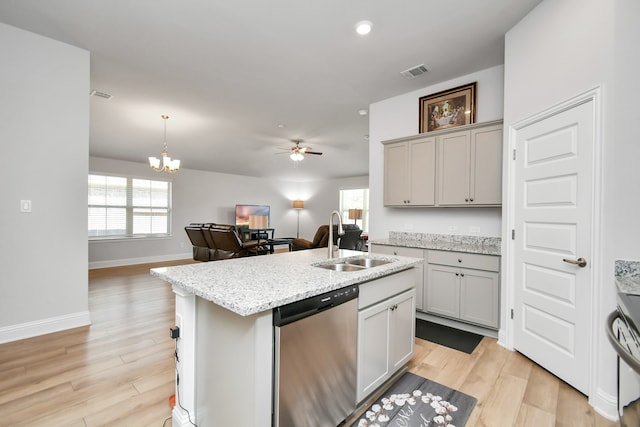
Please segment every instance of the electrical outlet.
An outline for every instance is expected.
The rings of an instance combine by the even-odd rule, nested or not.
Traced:
[[[177,327],[174,327],[170,328],[170,338],[174,339],[178,339],[180,336],[180,329]]]
[[[469,232],[475,234],[479,234],[480,232],[480,227],[476,226],[473,226],[469,227]]]

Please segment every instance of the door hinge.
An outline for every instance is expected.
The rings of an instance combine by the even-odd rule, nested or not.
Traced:
[[[516,161],[516,149],[513,149],[512,157],[514,161],[515,159]]]
[[[513,319],[514,319],[514,311],[512,308],[510,311],[510,318]]]
[[[515,241],[515,229],[512,229],[511,237],[513,241],[514,239]]]

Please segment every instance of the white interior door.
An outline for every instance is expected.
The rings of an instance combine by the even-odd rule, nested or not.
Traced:
[[[594,140],[593,99],[535,122],[515,131],[515,190],[513,259],[514,311],[514,348],[580,391],[589,394],[589,366],[591,334],[591,266],[592,240],[593,150]],[[586,265],[582,264],[578,259],[585,259]]]

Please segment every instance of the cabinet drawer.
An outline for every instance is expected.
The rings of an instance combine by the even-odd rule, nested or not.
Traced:
[[[500,257],[490,255],[463,253],[459,252],[441,251],[433,251],[429,250],[427,258],[429,264],[436,264],[475,269],[499,272],[500,261]]]
[[[379,278],[369,282],[361,283],[359,287],[359,293],[358,308],[361,309],[377,303],[405,291],[416,287],[421,279],[418,276],[418,270],[413,268]]]
[[[393,246],[376,244],[371,244],[371,252],[380,254],[412,257],[419,258],[424,258],[424,250],[419,248],[413,248],[397,246]]]

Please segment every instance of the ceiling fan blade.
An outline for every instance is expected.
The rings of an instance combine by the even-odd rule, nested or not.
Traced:
[[[310,151],[308,150],[303,153],[305,154],[309,154],[320,155],[324,154],[322,152]]]

